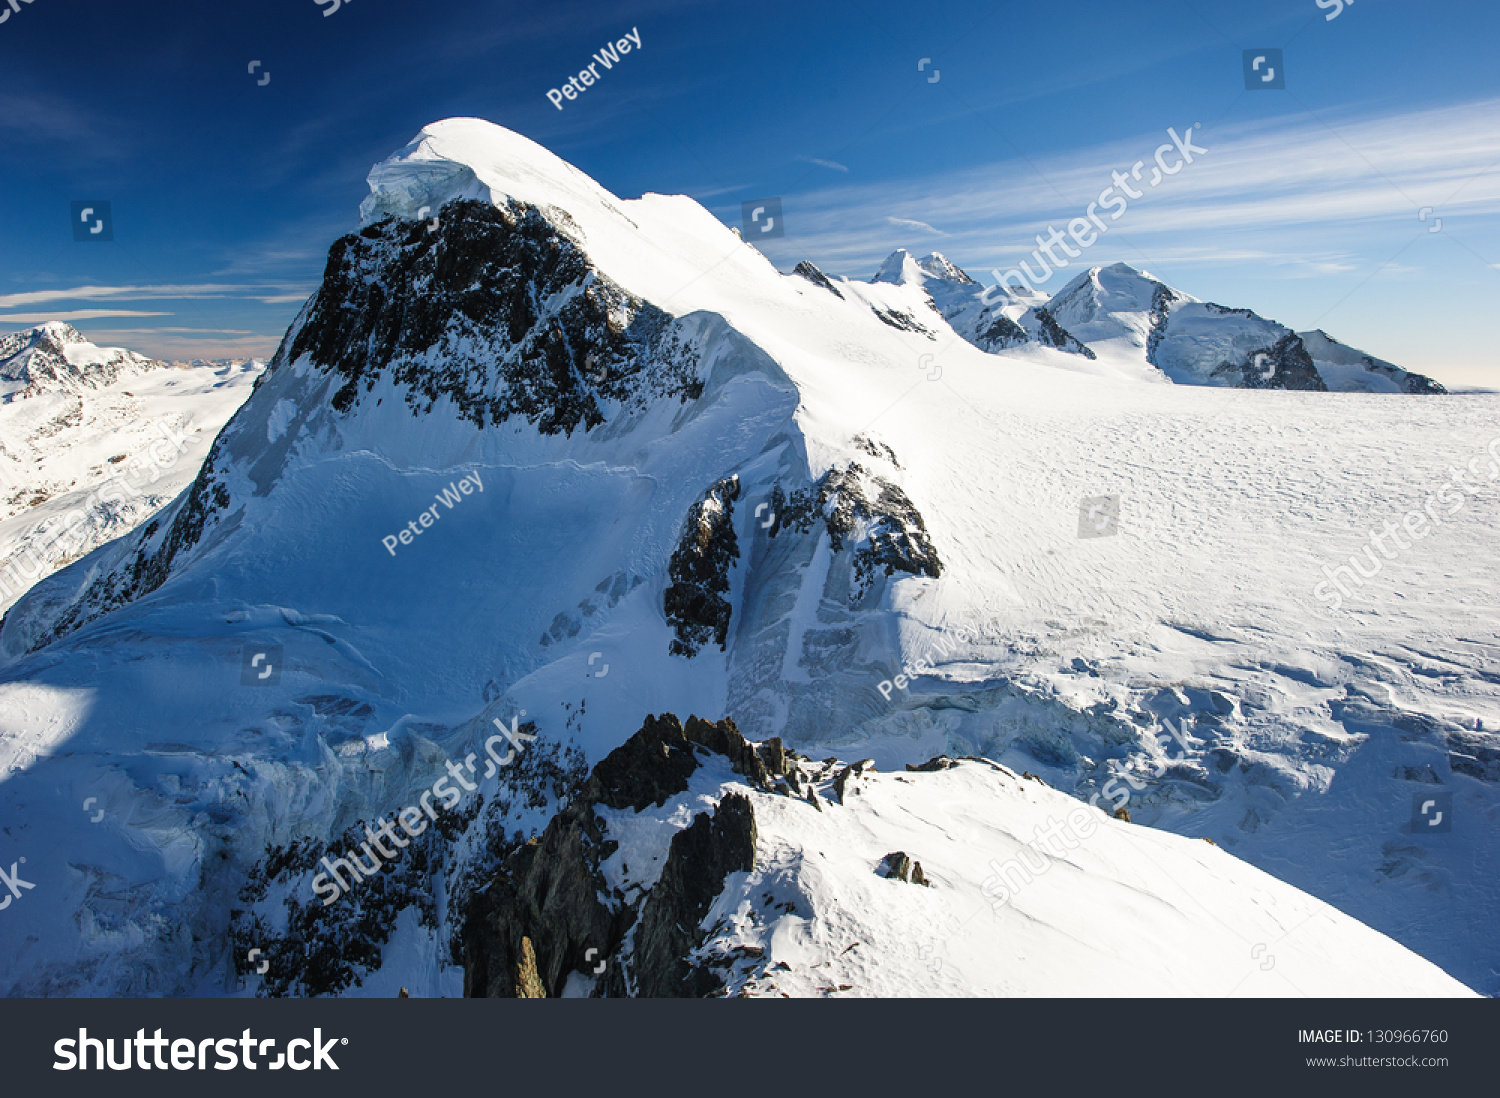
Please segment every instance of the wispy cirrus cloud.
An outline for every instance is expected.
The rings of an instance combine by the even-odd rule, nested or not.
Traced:
[[[145,285],[105,286],[89,285],[0,295],[0,308],[43,304],[56,301],[77,301],[107,299],[131,300],[177,298],[197,298],[218,297],[246,292],[246,287],[232,284],[190,284],[186,285]]]
[[[806,156],[798,156],[797,160],[845,173],[849,173],[849,168],[842,164],[833,161]]]
[[[947,236],[948,234],[922,221],[888,216],[884,219],[893,225],[918,229],[941,236]]]
[[[1142,262],[1212,264],[1249,251],[1289,270],[1348,270],[1368,261],[1367,254],[1425,231],[1417,213],[1430,205],[1451,231],[1500,215],[1500,99],[1445,108],[1361,118],[1334,115],[1238,123],[1193,131],[1194,141],[1210,151],[1154,189],[1135,182],[1142,194],[1099,240],[1087,262]],[[873,268],[892,248],[891,238],[881,225],[946,226],[948,253],[980,271],[1008,267],[1035,247],[1035,237],[1082,215],[1119,170],[1128,173],[1138,160],[1149,166],[1170,125],[1184,134],[1192,121],[1163,115],[1160,126],[1135,138],[1042,158],[1007,160],[933,178],[818,188],[796,199],[795,233],[779,243],[779,251],[813,259],[826,269],[857,273]],[[895,206],[914,216],[896,220],[884,212]]]
[[[110,318],[170,316],[175,314],[167,312],[99,309],[52,311],[36,313],[0,314],[0,324],[27,326],[45,323],[51,321],[71,322],[81,320]]]

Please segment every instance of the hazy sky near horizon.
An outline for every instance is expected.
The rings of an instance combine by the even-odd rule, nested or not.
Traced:
[[[253,5],[33,0],[0,26],[0,332],[66,319],[94,340],[169,357],[268,356],[321,275],[329,244],[356,227],[367,171],[432,120],[464,114],[486,118],[534,138],[627,199],[648,191],[689,194],[736,227],[743,200],[782,198],[786,236],[759,245],[783,271],[805,258],[832,274],[868,278],[891,250],[941,251],[982,281],[1028,257],[1037,236],[1082,215],[1116,173],[1151,159],[1171,128],[1208,151],[1139,197],[1091,248],[1040,287],[1054,294],[1082,267],[1126,261],[1197,297],[1255,311],[1301,330],[1312,328],[1453,385],[1500,386],[1494,326],[1500,290],[1500,5],[1462,0],[1436,7],[1357,0],[1088,0],[1072,4],[852,2],[734,5],[719,0],[525,4],[486,1],[268,0]],[[605,44],[636,30],[643,43],[560,111],[548,96]],[[74,241],[73,202],[109,202],[114,240]],[[1247,89],[1243,53],[1281,50],[1285,89]]]

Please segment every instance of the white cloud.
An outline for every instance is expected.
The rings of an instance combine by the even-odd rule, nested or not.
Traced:
[[[53,301],[94,300],[107,298],[146,299],[218,296],[241,291],[243,287],[227,284],[193,285],[123,286],[84,286],[25,292],[0,296],[0,308],[41,304]]]
[[[1153,189],[1148,185],[1155,148],[1166,141],[1168,125],[1185,134],[1193,119],[1163,117],[1161,126],[1131,139],[1049,157],[1004,161],[947,175],[875,184],[845,184],[800,195],[795,235],[780,244],[831,269],[874,265],[892,249],[884,209],[899,207],[923,218],[915,224],[943,224],[953,241],[948,250],[981,270],[1010,266],[1034,247],[1034,237],[1082,215],[1112,181],[1111,173],[1144,161],[1143,180],[1131,184],[1143,193],[1111,227],[1094,247],[1093,254],[1140,264],[1187,246],[1223,255],[1260,250],[1294,264],[1323,263],[1341,269],[1368,264],[1368,251],[1385,251],[1372,261],[1384,261],[1394,250],[1380,232],[1399,242],[1419,232],[1418,210],[1429,205],[1450,224],[1500,215],[1500,99],[1374,118],[1324,117],[1242,123],[1192,131],[1195,144],[1210,150]]]
[[[0,296],[0,309],[57,302],[86,301],[111,299],[128,301],[143,300],[181,300],[244,297],[267,303],[282,303],[302,301],[311,293],[311,287],[279,283],[244,284],[207,283],[203,284],[102,286],[90,285],[23,292]]]
[[[806,156],[798,156],[797,159],[802,161],[845,173],[849,172],[849,167],[832,161]]]
[[[892,224],[899,226],[917,228],[941,236],[947,236],[948,234],[922,221],[888,216],[885,220]]]
[[[75,310],[38,313],[0,314],[0,323],[24,326],[30,326],[55,321],[69,322],[81,320],[108,318],[170,316],[175,314],[167,312],[155,312],[120,310]]]

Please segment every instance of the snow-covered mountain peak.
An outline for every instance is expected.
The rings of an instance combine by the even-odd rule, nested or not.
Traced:
[[[1164,292],[1174,301],[1197,300],[1166,285],[1148,273],[1122,262],[1105,267],[1095,266],[1075,277],[1049,303],[1049,310],[1061,324],[1085,341],[1109,336],[1078,331],[1088,325],[1106,319],[1114,314],[1149,314]]]
[[[165,366],[137,353],[118,348],[102,348],[90,343],[73,326],[60,322],[50,322],[0,338],[0,399],[31,396],[44,391],[91,389],[107,385],[125,373],[136,373]]]
[[[940,253],[933,252],[919,260],[915,258],[905,249],[897,249],[883,263],[871,280],[872,283],[889,283],[899,285],[923,285],[930,279],[972,286],[979,285],[974,279]]]
[[[971,285],[978,285],[977,281],[940,253],[934,252],[918,261],[918,265],[925,273],[934,278]]]
[[[914,257],[904,249],[897,249],[885,260],[871,280],[872,283],[887,283],[899,285],[922,285],[924,272]]]
[[[526,137],[498,125],[476,118],[452,118],[425,126],[409,144],[371,169],[367,181],[372,193],[361,204],[362,223],[367,227],[389,216],[411,220],[434,216],[445,203],[457,199],[475,199],[499,205],[511,199],[541,207],[558,206],[576,217],[601,212],[624,219],[612,196],[584,173]]]

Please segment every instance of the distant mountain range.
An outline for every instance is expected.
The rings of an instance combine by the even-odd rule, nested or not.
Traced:
[[[1342,344],[1320,330],[1299,333],[1250,311],[1201,301],[1123,262],[1082,272],[1052,297],[1012,288],[986,288],[938,252],[917,260],[902,249],[886,259],[869,283],[830,279],[810,263],[799,264],[793,272],[841,296],[863,300],[883,321],[908,330],[937,332],[937,317],[967,342],[989,353],[1011,352],[1029,346],[1051,347],[1095,364],[1095,372],[1184,384],[1260,389],[1427,394],[1447,393],[1438,382]]]

